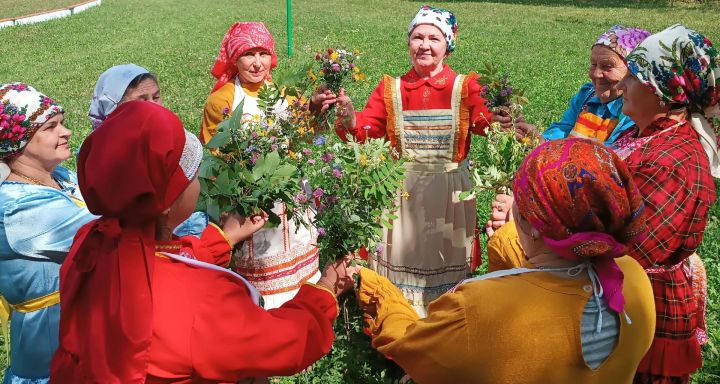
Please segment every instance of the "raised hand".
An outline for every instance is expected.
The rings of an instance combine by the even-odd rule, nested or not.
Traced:
[[[498,194],[491,205],[492,211],[490,219],[486,224],[485,229],[488,236],[492,236],[496,230],[509,221],[513,220],[512,212],[511,208],[514,202],[513,197],[505,194]]]
[[[347,256],[327,265],[323,271],[318,284],[328,289],[338,296],[354,288],[355,282],[353,276],[358,272],[361,267],[359,266],[351,266],[352,256]]]
[[[322,115],[327,112],[330,107],[337,102],[337,96],[330,90],[324,85],[320,85],[310,99],[310,109],[312,113],[316,116]]]
[[[337,102],[335,114],[340,122],[346,129],[353,129],[356,123],[355,112],[354,107],[350,98],[346,95],[345,91],[342,87],[337,98]]]

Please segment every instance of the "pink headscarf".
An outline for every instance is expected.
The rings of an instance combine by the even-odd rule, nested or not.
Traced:
[[[266,50],[270,53],[272,58],[271,65],[271,70],[277,66],[277,58],[274,41],[269,31],[262,22],[244,22],[233,24],[225,35],[221,44],[219,53],[212,69],[211,74],[218,80],[212,90],[213,92],[234,78],[238,74],[237,62],[238,58],[244,53],[253,48],[262,48]]]

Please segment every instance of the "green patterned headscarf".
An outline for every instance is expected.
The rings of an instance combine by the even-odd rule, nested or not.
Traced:
[[[680,24],[676,24],[656,34],[650,36],[640,43],[626,58],[629,71],[644,84],[652,89],[661,101],[686,107],[691,115],[690,122],[700,136],[701,141],[710,159],[711,170],[714,177],[720,177],[720,162],[718,158],[718,145],[715,132],[710,121],[720,116],[720,69],[717,50],[707,37]]]

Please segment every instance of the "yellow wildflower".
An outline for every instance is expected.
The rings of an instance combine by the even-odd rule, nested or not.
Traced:
[[[359,76],[357,74],[353,74],[352,79],[353,77],[353,81],[359,81]]]
[[[319,76],[321,76],[321,77],[325,75],[325,74],[324,70],[320,70],[319,72]]]
[[[305,127],[303,126],[299,126],[297,130],[296,130],[298,134],[303,135],[305,134]]]
[[[338,52],[334,52],[330,54],[330,59],[333,59],[331,60],[336,61],[339,57],[339,56]]]
[[[357,66],[356,65],[353,69],[354,72],[356,73],[360,73],[360,68]]]
[[[386,158],[382,153],[380,156],[380,160],[382,161],[386,160]]]
[[[353,50],[353,54],[355,55],[359,55],[360,52],[357,48]]]
[[[531,141],[528,137],[524,137],[521,139],[521,143],[526,145],[530,144],[530,140]]]
[[[407,200],[411,197],[410,196],[409,192],[405,191],[403,191],[403,194],[402,192],[401,197],[405,199],[406,200]]]
[[[289,157],[293,159],[297,158],[296,157],[295,151],[294,153],[291,149],[288,154]]]
[[[366,166],[367,164],[367,156],[366,154],[362,154],[360,158],[359,162],[361,166]]]
[[[317,79],[317,77],[312,69],[308,69],[307,73],[308,79],[309,77],[312,81],[316,81]]]

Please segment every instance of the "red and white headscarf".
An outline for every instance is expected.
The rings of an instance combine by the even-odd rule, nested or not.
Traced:
[[[262,48],[268,51],[272,55],[271,70],[277,66],[277,58],[274,41],[269,31],[262,22],[243,22],[233,24],[225,35],[221,44],[220,49],[211,73],[218,80],[212,90],[213,92],[234,78],[238,74],[237,62],[238,58],[244,53],[251,49],[258,48]]]

